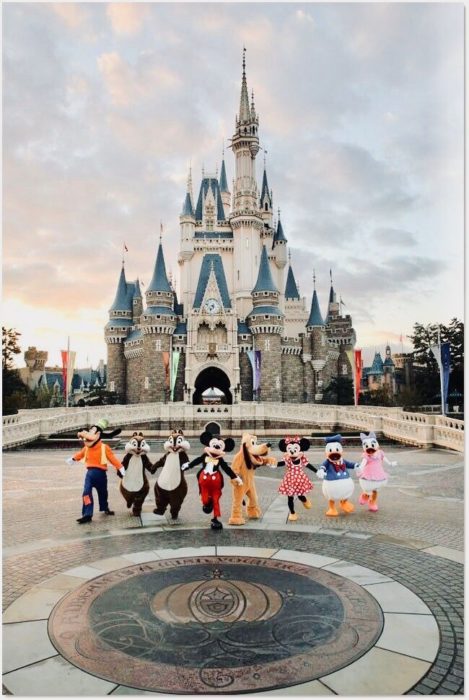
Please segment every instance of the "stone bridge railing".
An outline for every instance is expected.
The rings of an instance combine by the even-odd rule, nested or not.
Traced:
[[[258,432],[267,431],[270,435],[283,434],[288,427],[299,432],[317,431],[326,433],[346,429],[367,432],[371,430],[403,443],[420,447],[438,446],[464,452],[464,421],[437,415],[405,412],[399,408],[268,403],[242,403],[231,405],[195,406],[182,403],[121,405],[111,406],[21,410],[18,415],[4,417],[3,422],[3,448],[7,449],[56,434],[78,430],[106,417],[111,425],[122,427],[139,425],[143,426],[157,422],[164,426],[163,435],[169,426],[197,431],[200,425],[213,421],[234,435],[239,435],[248,428]]]

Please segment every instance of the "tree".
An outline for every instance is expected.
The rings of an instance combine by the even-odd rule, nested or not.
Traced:
[[[394,406],[394,400],[391,392],[388,387],[382,387],[366,392],[360,394],[359,404],[365,405],[388,406]]]
[[[14,360],[14,355],[22,353],[19,345],[19,338],[21,333],[13,329],[8,329],[2,326],[2,370],[13,370]]]
[[[440,392],[440,378],[438,365],[430,347],[438,344],[438,324],[430,324],[426,326],[415,322],[413,334],[409,337],[414,346],[413,357],[416,381],[421,397],[422,403],[435,403]],[[464,394],[464,323],[453,317],[448,326],[440,324],[440,341],[450,343],[451,367],[449,386],[449,392],[456,391]]]
[[[15,330],[2,327],[2,390],[3,394],[2,409],[3,415],[8,415],[17,413],[19,408],[25,408],[29,407],[32,399],[32,392],[21,380],[18,370],[14,368],[14,356],[21,353],[18,340],[21,334]]]
[[[354,392],[352,379],[340,376],[332,378],[330,382],[324,391],[323,396],[323,403],[339,405],[354,405]]]

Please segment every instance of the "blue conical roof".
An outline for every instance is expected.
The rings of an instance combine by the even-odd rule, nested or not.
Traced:
[[[281,241],[287,242],[280,219],[279,218],[276,232],[274,235],[273,241],[274,245],[278,242]]]
[[[322,318],[319,306],[318,298],[316,290],[314,290],[312,299],[310,315],[307,323],[307,327],[320,326],[324,326],[324,322]]]
[[[335,301],[335,293],[333,287],[331,282],[331,284],[329,296],[329,304],[334,303]]]
[[[217,220],[224,221],[225,217],[223,203],[221,197],[220,186],[216,178],[208,177],[204,177],[201,183],[195,214],[196,220],[202,220],[203,207],[203,203],[207,194],[209,187],[211,188],[217,207]]]
[[[167,277],[163,252],[161,241],[158,248],[158,249],[156,262],[152,279],[146,291],[153,291],[168,292],[173,293]]]
[[[258,276],[256,284],[252,291],[253,293],[260,292],[265,292],[263,291],[278,293],[278,291],[274,283],[272,276],[265,245],[263,245]]]
[[[379,352],[376,352],[373,361],[370,371],[370,374],[382,374],[383,372],[383,361]]]
[[[223,158],[222,162],[220,174],[220,178],[219,183],[221,192],[229,192],[227,181],[225,165],[225,162]]]
[[[191,197],[189,192],[187,192],[183,206],[182,213],[182,215],[185,215],[194,216],[194,212]]]
[[[122,266],[117,289],[116,295],[113,303],[109,310],[110,311],[132,311],[132,296],[128,294],[128,286],[126,281],[125,276],[124,266]]]
[[[291,265],[289,265],[285,290],[285,299],[294,299],[299,300],[300,298],[298,289]]]

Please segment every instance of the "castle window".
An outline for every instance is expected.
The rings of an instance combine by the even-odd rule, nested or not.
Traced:
[[[266,314],[264,317],[265,320],[268,320],[269,318],[268,314],[267,316]]]
[[[266,201],[265,206],[265,211],[268,211],[268,204]]]
[[[155,342],[155,350],[157,351],[161,351],[161,339],[157,339]]]
[[[147,375],[144,379],[144,387],[145,389],[149,389],[149,378]]]
[[[264,348],[267,352],[268,351],[270,350],[270,339],[266,339],[265,341]]]
[[[109,386],[109,390],[112,392],[116,391],[115,390],[115,382],[113,381],[111,381]]]
[[[241,271],[237,270],[237,278],[239,282],[240,276],[240,272]]]

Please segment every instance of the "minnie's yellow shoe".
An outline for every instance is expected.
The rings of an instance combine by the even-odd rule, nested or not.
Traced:
[[[309,509],[312,507],[312,502],[307,499],[306,501],[302,502],[304,508]]]
[[[295,513],[290,513],[288,517],[288,520],[291,521],[296,521],[298,519],[298,515]]]

